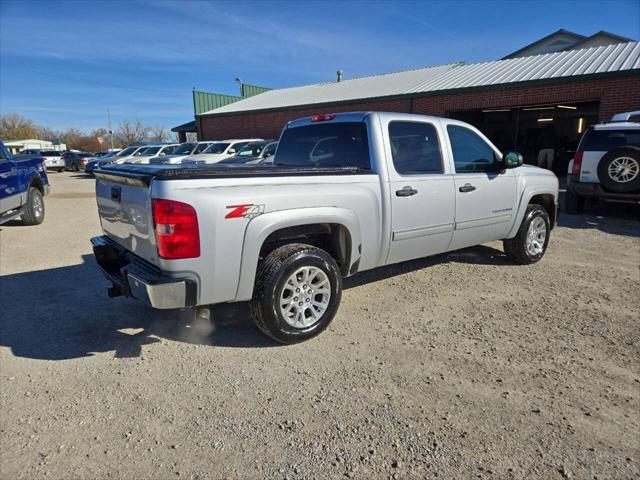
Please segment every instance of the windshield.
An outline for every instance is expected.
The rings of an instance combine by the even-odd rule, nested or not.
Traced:
[[[162,147],[148,147],[134,154],[134,156],[147,156],[156,154]]]
[[[227,148],[230,144],[228,143],[214,143],[209,146],[209,147],[205,149],[202,153],[213,154],[219,154],[224,153]]]
[[[47,157],[60,156],[60,152],[56,151],[45,151],[41,152],[41,154],[42,156]]]
[[[204,153],[202,152],[212,144],[210,143],[201,143],[203,144],[199,144],[194,152],[194,154]]]
[[[264,152],[264,156],[270,156],[275,154],[277,146],[277,142],[272,142],[266,146],[266,148]]]
[[[115,156],[119,156],[119,157],[132,155],[139,147],[129,147],[125,149],[116,154]]]
[[[241,157],[258,157],[264,148],[266,144],[260,144],[248,144],[239,150],[236,154],[236,156]]]
[[[179,145],[173,150],[173,154],[176,155],[182,155],[191,153],[193,149],[196,144],[192,143],[186,143]]]

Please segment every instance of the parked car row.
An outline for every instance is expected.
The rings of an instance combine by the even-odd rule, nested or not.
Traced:
[[[272,164],[277,145],[277,140],[249,139],[229,139],[220,141],[210,141],[188,142],[176,144],[140,145],[131,146],[117,152],[111,152],[98,158],[90,158],[82,167],[85,173],[92,174],[97,168],[110,164],[149,164],[158,165],[165,164],[169,165],[182,164],[211,164],[215,163],[226,164]]]
[[[114,152],[98,152],[96,153],[52,150],[26,149],[16,155],[17,159],[40,157],[44,157],[44,164],[47,170],[60,172],[66,170],[78,172],[85,170],[86,165],[91,161],[102,158]]]

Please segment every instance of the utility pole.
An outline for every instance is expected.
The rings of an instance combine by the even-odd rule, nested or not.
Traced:
[[[108,131],[110,138],[110,149],[113,150],[113,136],[112,125],[111,120],[110,109],[107,110],[108,116]]]

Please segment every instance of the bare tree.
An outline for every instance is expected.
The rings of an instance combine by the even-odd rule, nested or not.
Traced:
[[[118,138],[121,144],[125,146],[145,140],[148,136],[150,131],[150,128],[142,124],[143,123],[138,119],[133,123],[126,119],[121,125],[117,133]]]
[[[189,142],[196,142],[198,141],[197,134],[196,132],[187,132],[186,135],[186,141]]]
[[[7,141],[14,140],[22,140],[37,137],[37,128],[31,120],[16,113],[9,113],[0,116],[0,137]]]
[[[150,140],[158,142],[163,142],[169,140],[171,136],[171,132],[167,130],[166,126],[159,125],[161,126],[155,126],[151,128]]]
[[[45,126],[36,126],[36,132],[37,130],[36,136],[38,139],[45,140],[49,141],[60,140],[65,136],[65,132],[53,129],[49,127]]]

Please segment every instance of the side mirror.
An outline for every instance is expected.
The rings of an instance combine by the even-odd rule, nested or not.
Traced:
[[[228,153],[231,154],[235,154],[236,152],[237,151],[233,148],[232,148],[228,150]]]
[[[504,168],[508,169],[513,168],[517,168],[523,164],[523,157],[520,153],[516,152],[508,152],[503,155],[502,162]]]

